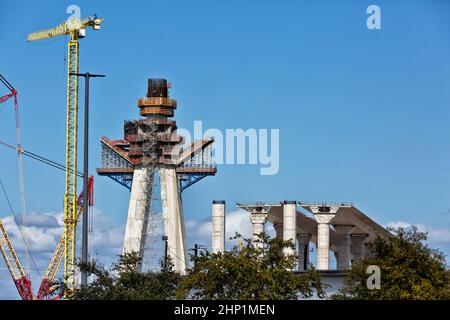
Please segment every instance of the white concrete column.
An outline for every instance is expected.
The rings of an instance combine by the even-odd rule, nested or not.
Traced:
[[[275,223],[277,224],[273,224],[274,230],[275,228],[276,237],[279,238],[283,239],[283,223]]]
[[[161,196],[163,213],[165,229],[165,233],[168,238],[168,253],[174,265],[174,271],[184,274],[186,270],[187,260],[187,248],[186,248],[184,219],[181,202],[181,196],[179,190],[178,178],[174,168],[160,168],[160,180]]]
[[[214,200],[212,203],[212,249],[213,253],[224,252],[225,248],[225,201],[221,200]]]
[[[253,245],[258,248],[262,249],[264,248],[264,244],[262,238],[261,240],[261,236],[264,236],[265,228],[265,223],[267,218],[267,214],[265,213],[251,213],[251,214],[250,218],[252,223],[253,229]]]
[[[291,240],[294,245],[294,249],[296,246],[296,234],[297,236],[296,227],[297,205],[297,201],[282,201],[283,211],[283,241],[287,241]],[[285,255],[296,255],[295,248],[293,251],[291,248],[285,248]]]
[[[301,234],[297,234],[298,248],[298,271],[303,271],[308,269],[309,267],[309,243],[311,239],[311,234],[302,233]]]
[[[335,225],[334,227],[337,235],[338,241],[338,248],[337,265],[337,269],[341,270],[350,269],[350,234],[354,228],[354,225]]]
[[[135,168],[133,175],[133,182],[130,197],[123,249],[123,253],[127,253],[136,252],[142,259],[145,240],[149,210],[151,191],[153,176],[153,170],[149,168]],[[140,264],[138,270],[142,269]]]
[[[311,208],[315,219],[318,223],[317,238],[317,270],[329,270],[329,223],[334,217],[339,207],[322,207],[316,206]]]
[[[353,261],[357,261],[364,258],[365,251],[365,247],[364,242],[368,236],[367,234],[351,234],[350,237],[353,257]]]

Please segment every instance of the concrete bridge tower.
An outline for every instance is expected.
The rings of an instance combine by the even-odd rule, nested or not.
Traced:
[[[187,265],[187,253],[183,211],[181,200],[181,191],[208,175],[215,175],[216,167],[211,162],[211,151],[213,139],[209,138],[194,142],[190,147],[182,150],[183,138],[176,134],[176,122],[171,119],[177,106],[177,101],[169,97],[167,79],[149,79],[147,95],[137,101],[142,118],[137,120],[125,121],[124,126],[124,140],[111,140],[102,137],[102,168],[97,169],[98,174],[108,176],[131,190],[123,249],[123,252],[137,252],[143,258],[146,250],[148,236],[153,236],[153,242],[162,240],[155,237],[157,231],[166,237],[168,254],[177,272],[184,273]],[[157,214],[153,214],[152,208],[155,192],[160,197],[162,210],[163,230],[152,230],[149,226],[156,225]],[[150,246],[153,253],[156,249]]]

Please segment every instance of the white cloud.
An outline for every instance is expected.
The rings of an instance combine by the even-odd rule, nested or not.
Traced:
[[[30,252],[34,260],[30,260],[31,278],[33,286],[35,292],[39,284],[63,232],[63,213],[47,213],[39,214],[34,212],[27,215],[27,227],[22,231],[28,236]],[[100,260],[103,264],[108,265],[115,260],[121,252],[124,234],[124,226],[112,223],[109,216],[94,207],[93,212],[93,229],[90,238],[92,251],[91,256]],[[2,220],[18,255],[23,267],[26,268],[25,263],[25,245],[19,229],[12,216],[2,217]],[[0,283],[2,290],[0,290],[0,299],[10,299],[19,298],[3,259],[0,259]],[[79,228],[77,234],[77,249],[81,249],[79,232]],[[60,266],[60,276],[62,271],[62,266]],[[20,224],[22,219],[18,217]]]
[[[444,229],[446,228],[437,227],[433,225],[429,225],[421,223],[413,224],[408,222],[400,221],[395,221],[387,224],[387,227],[391,227],[396,228],[400,227],[407,228],[413,226],[417,227],[418,231],[423,232],[428,232],[428,241],[434,243],[450,243],[450,228]]]
[[[240,209],[226,213],[226,233],[225,237],[226,241],[226,247],[229,248],[236,244],[236,240],[228,240],[237,233],[241,234],[245,238],[252,238],[252,225],[250,219],[250,215],[247,211]],[[201,223],[191,220],[186,222],[187,233],[189,236],[188,241],[191,247],[196,243],[207,244],[210,248],[212,239],[212,225],[211,221],[206,221]],[[266,224],[266,233],[274,237],[274,231],[272,225],[269,223]]]
[[[27,227],[22,228],[23,235],[28,238],[29,248],[31,252],[42,252],[47,251],[51,248],[55,248],[63,229],[62,223],[58,221],[57,214],[49,213],[42,214],[40,218],[36,212],[31,214],[27,215]],[[25,244],[20,231],[13,217],[14,216],[8,216],[2,219],[6,229],[13,244],[18,252],[22,252],[25,248]],[[20,218],[18,223],[21,223]]]
[[[93,231],[91,237],[92,246],[100,255],[104,254],[105,255],[114,254],[114,258],[121,253],[125,231],[125,225],[112,225],[108,215],[103,214],[102,211],[94,208],[93,213],[94,218],[93,221]]]
[[[54,214],[49,213],[39,214],[35,212],[31,212],[26,215],[26,221],[28,226],[43,227],[52,228],[58,227],[60,226],[59,217]],[[22,216],[18,216],[18,220],[20,224],[22,221]],[[61,215],[61,220],[62,218],[62,213]]]
[[[251,224],[248,212],[241,210],[237,210],[226,214],[226,233],[225,238],[227,243],[227,247],[232,246],[235,242],[228,240],[234,236],[236,232],[247,238],[252,236]],[[211,245],[212,229],[212,225],[211,221],[207,221],[200,223],[194,220],[190,220],[186,222],[186,226],[188,237],[188,242],[190,246],[193,246],[195,243],[207,245],[210,249]]]

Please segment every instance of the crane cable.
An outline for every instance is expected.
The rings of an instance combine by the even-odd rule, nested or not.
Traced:
[[[26,209],[25,194],[24,177],[23,162],[21,140],[21,132],[20,128],[18,108],[17,95],[15,95],[14,98],[15,109],[16,125],[16,134],[18,157],[19,178],[20,196],[20,204],[22,216],[22,223],[24,230],[24,241],[27,248],[29,244],[29,235],[27,229],[28,222]],[[29,253],[25,255],[25,270],[28,271],[28,276],[30,279],[30,270],[29,251],[26,252]]]
[[[18,220],[8,196],[6,192],[6,190],[3,183],[1,179],[0,180],[0,186],[4,195],[10,210],[13,216],[15,222],[18,228],[20,235],[21,236],[25,243],[25,252],[27,252],[31,258],[31,260],[34,266],[34,268],[38,273],[39,277],[41,277],[41,274],[34,258],[31,254],[28,243],[24,240],[24,233]],[[29,275],[27,277],[30,279]]]
[[[23,238],[26,247],[28,247],[29,241],[29,235],[27,229],[27,216],[25,198],[25,189],[24,182],[23,165],[21,139],[20,120],[19,116],[18,99],[18,93],[16,89],[0,74],[0,81],[10,90],[12,95],[14,99],[14,108],[16,131],[16,141],[17,149],[19,178],[20,198],[20,205],[22,221],[23,233]],[[25,250],[25,272],[29,278],[30,276],[30,269],[29,252]]]
[[[20,151],[23,155],[27,156],[36,160],[44,163],[48,165],[63,171],[67,170],[65,166],[59,163],[49,159],[27,150],[23,148]],[[2,145],[13,150],[17,150],[17,148],[16,147],[1,140],[0,141],[0,145]],[[77,173],[76,173],[78,177],[83,177],[83,175],[81,172],[77,171]]]

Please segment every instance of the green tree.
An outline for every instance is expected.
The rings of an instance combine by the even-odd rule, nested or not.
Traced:
[[[75,291],[75,299],[82,300],[157,300],[174,299],[176,291],[180,285],[181,277],[178,273],[173,272],[172,264],[169,260],[167,266],[162,265],[160,272],[138,272],[137,267],[141,260],[136,253],[127,253],[118,257],[119,261],[113,264],[110,268],[106,268],[96,262],[85,264],[79,264],[80,269],[88,272],[92,280],[88,285]],[[60,285],[60,291],[63,292],[63,287]]]
[[[276,238],[263,237],[260,241],[264,242],[264,251],[252,245],[250,239],[242,239],[239,234],[233,239],[239,239],[246,245],[234,246],[231,251],[220,253],[201,252],[199,256],[192,257],[194,264],[183,281],[177,295],[178,298],[207,299],[229,299],[233,300],[246,299],[297,299],[303,297],[310,297],[316,292],[321,298],[324,294],[319,275],[316,271],[312,270],[304,274],[294,274],[291,270],[295,268],[296,259],[294,255],[286,256],[282,251],[287,248],[294,249],[294,243]]]
[[[335,299],[450,299],[450,271],[446,268],[445,257],[440,251],[431,249],[425,242],[427,238],[427,233],[418,232],[417,227],[391,229],[395,236],[390,239],[377,238],[373,243],[369,244],[370,256],[354,264],[343,286],[338,294],[331,296]],[[381,289],[368,289],[366,282],[369,276],[366,272],[368,265],[377,265],[381,272]]]

